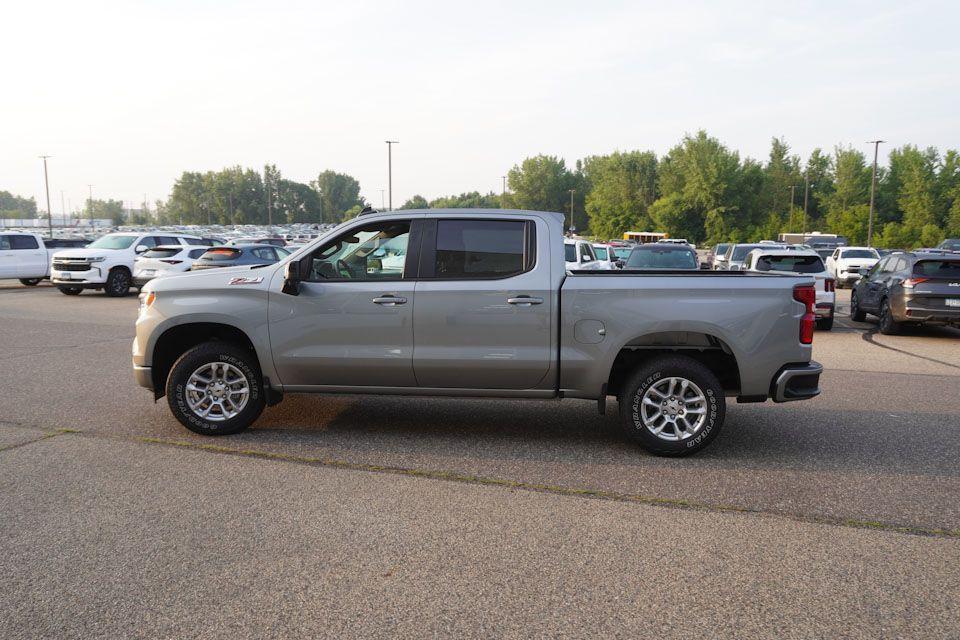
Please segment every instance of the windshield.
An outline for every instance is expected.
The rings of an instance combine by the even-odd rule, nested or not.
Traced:
[[[632,247],[614,247],[612,250],[617,258],[624,260],[628,259],[632,251]]]
[[[839,257],[842,259],[856,258],[863,259],[879,259],[879,256],[875,250],[871,249],[853,249],[849,250],[842,250]]]
[[[120,250],[129,248],[137,238],[137,236],[117,235],[106,235],[91,243],[87,248],[115,250]]]
[[[599,247],[595,246],[594,249],[595,254],[598,260],[605,261],[609,259],[608,253],[608,249],[605,247]]]
[[[757,259],[756,270],[761,271],[781,271],[799,273],[819,273],[824,271],[824,264],[819,256],[807,255],[793,255],[789,256],[761,256]]]
[[[960,260],[923,260],[917,262],[914,266],[913,273],[917,275],[937,278],[956,279],[960,278]]]
[[[715,256],[722,257],[727,251],[730,245],[728,242],[723,244],[719,244],[715,247],[714,252]]]
[[[573,244],[564,244],[565,257],[565,261],[570,262],[576,262],[576,246]]]
[[[658,247],[656,248],[637,248],[633,250],[626,264],[627,269],[697,269],[695,252],[688,249],[669,247]]]

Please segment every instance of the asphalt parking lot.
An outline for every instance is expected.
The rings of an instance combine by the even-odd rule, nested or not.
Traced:
[[[615,402],[602,417],[593,403],[289,396],[238,437],[207,439],[188,432],[131,377],[129,356],[137,298],[112,299],[91,291],[70,299],[48,286],[29,288],[0,280],[0,607],[0,638],[97,637],[555,636],[960,637],[960,330],[923,328],[896,337],[879,335],[874,321],[853,324],[845,314],[850,291],[839,291],[840,317],[833,331],[815,334],[815,358],[826,366],[820,398],[793,404],[729,405],[725,430],[709,449],[692,459],[652,458],[618,434]]]

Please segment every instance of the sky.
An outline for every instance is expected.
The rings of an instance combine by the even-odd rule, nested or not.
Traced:
[[[393,153],[393,206],[416,194],[432,197],[469,191],[500,191],[501,176],[526,157],[542,153],[563,157],[571,167],[578,158],[620,150],[649,149],[662,156],[686,134],[703,129],[746,157],[767,158],[771,137],[781,137],[803,158],[814,148],[848,144],[870,153],[869,139],[889,140],[882,150],[907,144],[960,148],[960,2],[739,2],[395,1],[224,2],[213,0],[90,2],[0,2],[4,26],[0,49],[0,189],[35,199],[45,211],[42,154],[48,154],[52,212],[61,213],[61,198],[80,208],[92,184],[94,197],[121,199],[132,205],[166,198],[180,173],[239,165],[255,168],[274,162],[287,179],[307,182],[327,168],[355,176],[366,199],[378,207],[387,184],[387,139],[400,141]]]

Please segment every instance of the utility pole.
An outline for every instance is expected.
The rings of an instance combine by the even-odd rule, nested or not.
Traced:
[[[872,247],[873,224],[875,200],[875,194],[877,175],[877,168],[878,150],[879,144],[886,142],[880,139],[867,142],[875,146],[870,197],[870,204],[868,226],[867,246]]]
[[[323,224],[323,203],[322,199],[323,195],[322,188],[317,187],[318,194],[319,216],[319,224]]]
[[[271,190],[269,180],[269,172],[265,166],[264,175],[264,181],[266,189],[267,195],[268,225],[272,227],[272,213],[271,194]]]
[[[49,184],[48,180],[47,159],[52,156],[44,155],[38,156],[43,159],[45,182],[46,196],[48,219],[48,226],[49,236],[52,240],[53,235],[52,220],[52,215],[50,203]]]
[[[502,180],[501,204],[501,208],[505,208],[505,198],[506,186],[507,176],[501,176]]]
[[[804,201],[804,210],[802,230],[803,236],[803,244],[806,244],[806,233],[808,218],[809,183],[809,174],[805,172],[804,178],[805,182]]]
[[[89,218],[92,225],[93,215],[94,215],[93,210],[92,186],[92,185],[88,183],[89,197],[88,201],[89,211]]]
[[[574,210],[574,199],[575,189],[570,189],[570,222],[569,229],[571,233],[576,231],[574,224],[573,218]]]
[[[67,210],[64,197],[64,192],[65,191],[61,190],[61,201],[62,217],[65,224],[67,217]]]
[[[393,211],[392,204],[392,144],[399,144],[399,141],[395,141],[387,140],[386,143],[388,147],[388,196],[389,210]]]

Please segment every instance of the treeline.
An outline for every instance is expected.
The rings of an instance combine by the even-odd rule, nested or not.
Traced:
[[[773,239],[781,232],[823,231],[846,235],[852,243],[863,244],[867,238],[872,167],[862,150],[839,146],[829,153],[816,148],[803,163],[782,139],[773,139],[766,162],[741,157],[704,131],[686,137],[660,159],[653,151],[630,151],[587,157],[569,169],[561,158],[540,155],[513,167],[508,174],[508,190],[504,195],[471,193],[428,201],[417,195],[403,207],[498,207],[560,211],[570,216],[570,189],[574,189],[573,224],[577,230],[604,238],[618,238],[627,230],[662,231],[700,243]],[[876,246],[898,248],[934,245],[945,237],[960,237],[960,156],[955,149],[942,154],[935,149],[905,145],[889,152],[887,167],[878,168],[873,242]]]
[[[7,191],[0,191],[0,219],[4,218],[15,219],[37,218],[37,206],[34,198],[29,199],[14,195]]]
[[[328,170],[319,174],[316,179],[307,184],[285,179],[275,165],[267,165],[262,172],[237,166],[219,171],[197,172],[184,172],[176,182],[167,201],[156,203],[155,219],[161,223],[176,224],[276,224],[310,222],[339,222],[355,215],[367,204],[359,193],[360,183],[351,176]]]
[[[471,192],[431,199],[416,194],[401,208],[507,208],[563,212],[580,233],[615,239],[628,230],[662,231],[700,243],[772,239],[782,232],[822,231],[846,235],[854,244],[866,243],[872,167],[861,149],[839,146],[829,152],[816,148],[803,162],[782,139],[774,138],[766,161],[743,157],[703,131],[685,137],[662,158],[651,151],[628,151],[587,157],[568,167],[562,158],[544,155],[527,158],[509,170],[504,194]],[[366,204],[356,178],[327,169],[307,184],[285,179],[273,164],[259,171],[237,166],[217,171],[182,173],[166,201],[126,213],[118,200],[87,201],[84,216],[114,219],[115,223],[212,224],[251,224],[307,222],[336,223],[356,215]],[[886,167],[878,169],[873,243],[880,247],[905,248],[934,245],[945,237],[960,237],[960,153],[905,145],[888,152]],[[16,217],[36,216],[36,202],[0,192],[0,210],[16,211]]]

